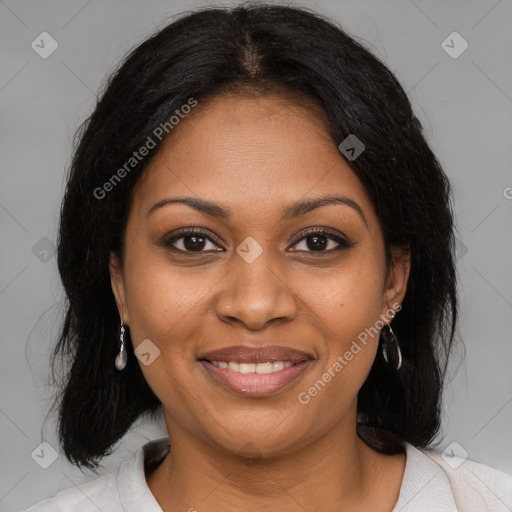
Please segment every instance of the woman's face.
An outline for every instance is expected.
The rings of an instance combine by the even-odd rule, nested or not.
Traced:
[[[112,284],[121,316],[130,329],[133,346],[145,355],[138,361],[151,388],[163,404],[169,434],[188,431],[198,440],[241,455],[255,446],[260,454],[286,453],[315,440],[334,427],[355,426],[357,394],[373,363],[378,345],[379,319],[390,321],[389,308],[402,302],[409,269],[407,251],[396,251],[400,264],[392,266],[386,279],[383,236],[373,207],[365,189],[331,140],[326,123],[309,106],[299,107],[275,96],[252,98],[223,95],[197,107],[175,127],[137,185],[127,223],[123,268],[113,255],[111,262]],[[310,201],[329,196],[342,198],[312,208]],[[186,197],[197,206],[168,200]]]

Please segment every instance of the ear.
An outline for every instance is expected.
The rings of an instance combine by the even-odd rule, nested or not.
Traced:
[[[405,297],[410,270],[411,261],[410,246],[407,245],[403,246],[396,246],[391,249],[392,256],[388,276],[386,280],[384,291],[384,306],[385,310],[392,309],[395,313]]]
[[[111,252],[109,260],[109,267],[111,279],[111,285],[113,293],[114,294],[119,314],[124,324],[129,325],[129,320],[128,309],[127,307],[123,272],[121,262],[119,258],[115,253]]]

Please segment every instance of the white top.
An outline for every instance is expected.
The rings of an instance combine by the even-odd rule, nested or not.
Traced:
[[[398,501],[391,512],[512,512],[512,475],[500,471],[468,459],[464,460],[457,457],[443,457],[439,452],[428,450],[422,451],[405,442],[406,456],[406,464]],[[145,466],[149,468],[158,466],[169,451],[169,441],[167,437],[151,441],[140,447],[131,459],[123,462],[116,471],[76,487],[60,491],[55,497],[43,500],[24,512],[99,512],[163,512],[147,485],[145,477]]]

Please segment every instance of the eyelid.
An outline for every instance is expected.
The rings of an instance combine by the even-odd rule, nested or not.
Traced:
[[[304,239],[309,235],[314,234],[320,234],[336,242],[342,247],[349,248],[354,245],[345,235],[341,235],[335,230],[329,228],[321,227],[310,227],[300,233],[297,237],[292,243],[292,246],[296,245]],[[318,254],[325,253],[329,253],[333,251],[319,251]],[[316,251],[307,251],[313,253]]]
[[[352,242],[343,234],[339,234],[339,232],[330,228],[315,226],[311,226],[301,231],[290,244],[292,247],[303,241],[308,236],[314,234],[320,234],[339,244],[337,248],[324,251],[309,251],[297,250],[291,252],[306,252],[317,255],[326,254],[330,254],[341,249],[353,248],[356,244]],[[160,245],[183,254],[192,254],[211,253],[211,251],[184,251],[171,246],[174,242],[188,235],[193,234],[200,235],[216,245],[222,245],[222,241],[218,240],[216,236],[203,228],[193,227],[182,228],[172,233],[171,237],[165,235]]]
[[[208,231],[202,228],[192,227],[187,228],[182,228],[175,231],[170,235],[165,235],[162,240],[160,244],[166,247],[171,246],[172,248],[172,243],[188,235],[193,234],[200,235],[216,245],[222,245],[223,242],[217,237],[212,234]],[[182,251],[176,248],[176,251],[188,253],[192,254],[194,251]],[[199,254],[207,251],[198,251],[197,254]]]

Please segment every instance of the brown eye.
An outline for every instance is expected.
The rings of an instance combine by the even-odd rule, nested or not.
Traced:
[[[213,250],[218,251],[215,247],[218,247],[216,242],[202,230],[190,230],[182,231],[163,242],[163,245],[168,248],[177,252],[193,253],[209,252]]]
[[[297,251],[304,252],[330,253],[335,251],[352,247],[353,245],[345,239],[324,228],[319,229],[317,228],[306,233],[296,242],[294,243],[293,248],[300,245],[304,246],[300,249],[296,249]]]

